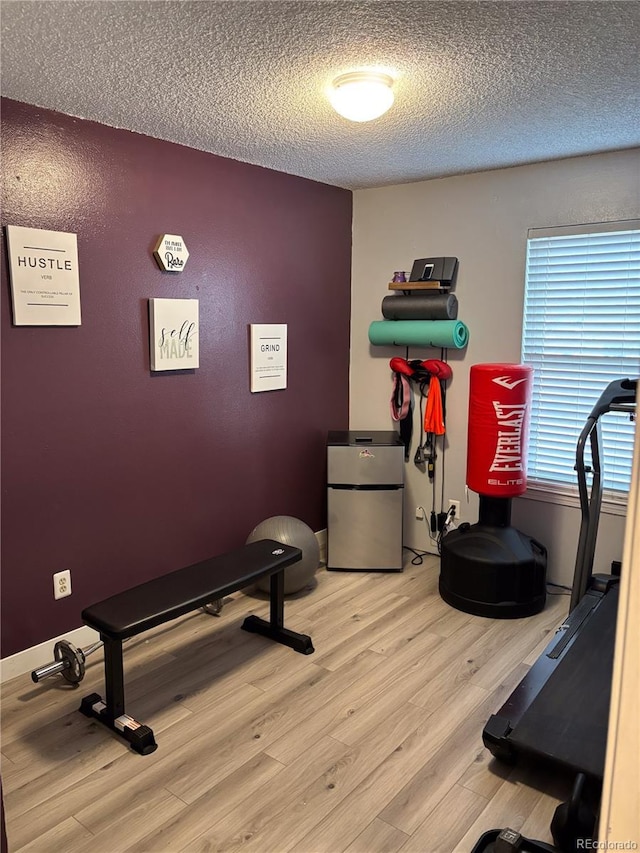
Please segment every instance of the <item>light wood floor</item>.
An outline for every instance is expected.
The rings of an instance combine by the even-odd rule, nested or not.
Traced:
[[[318,572],[315,589],[286,599],[285,625],[311,635],[317,652],[307,657],[238,629],[246,613],[268,614],[266,596],[234,595],[219,619],[199,611],[125,643],[127,712],[154,729],[159,748],[152,756],[140,757],[105,728],[77,712],[81,697],[95,691],[103,695],[101,651],[93,655],[80,688],[70,688],[58,677],[34,686],[27,674],[4,685],[2,705],[2,773],[10,852],[75,853],[145,853],[243,850],[259,853],[410,853],[469,853],[483,831],[509,825],[529,837],[550,841],[549,824],[557,803],[568,796],[564,781],[523,767],[504,768],[482,747],[481,728],[526,672],[566,613],[568,598],[552,595],[544,613],[525,620],[492,620],[465,615],[444,605],[437,592],[438,559],[428,556],[422,566],[409,566],[400,574]]]

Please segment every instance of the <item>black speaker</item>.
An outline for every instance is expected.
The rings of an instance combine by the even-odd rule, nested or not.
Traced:
[[[458,259],[455,257],[433,257],[429,258],[418,259],[414,261],[409,281],[414,282],[427,281],[438,281],[444,286],[452,286],[456,277],[458,265]]]

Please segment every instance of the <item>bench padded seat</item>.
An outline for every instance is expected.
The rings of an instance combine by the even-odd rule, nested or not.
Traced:
[[[123,640],[183,615],[206,604],[252,584],[264,577],[271,575],[300,560],[302,556],[301,550],[272,540],[264,539],[243,546],[234,551],[203,561],[154,579],[106,599],[83,610],[82,618],[85,623],[110,639]]]

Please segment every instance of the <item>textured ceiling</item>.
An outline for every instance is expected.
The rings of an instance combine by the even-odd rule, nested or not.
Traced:
[[[513,2],[388,2],[384,0],[309,2],[210,2],[206,0],[120,2],[49,0],[3,0],[2,5],[2,95],[233,158],[349,188],[377,186],[640,145],[640,3],[634,0]],[[390,70],[396,79],[396,103],[384,117],[367,124],[352,124],[334,113],[324,96],[327,84],[336,74],[366,65]]]

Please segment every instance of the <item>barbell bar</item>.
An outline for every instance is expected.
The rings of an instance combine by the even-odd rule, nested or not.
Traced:
[[[98,641],[84,649],[74,646],[70,641],[63,639],[56,643],[54,649],[54,661],[31,672],[31,678],[36,684],[45,678],[61,673],[67,682],[77,684],[84,679],[86,658],[93,653],[103,645],[102,641]]]

